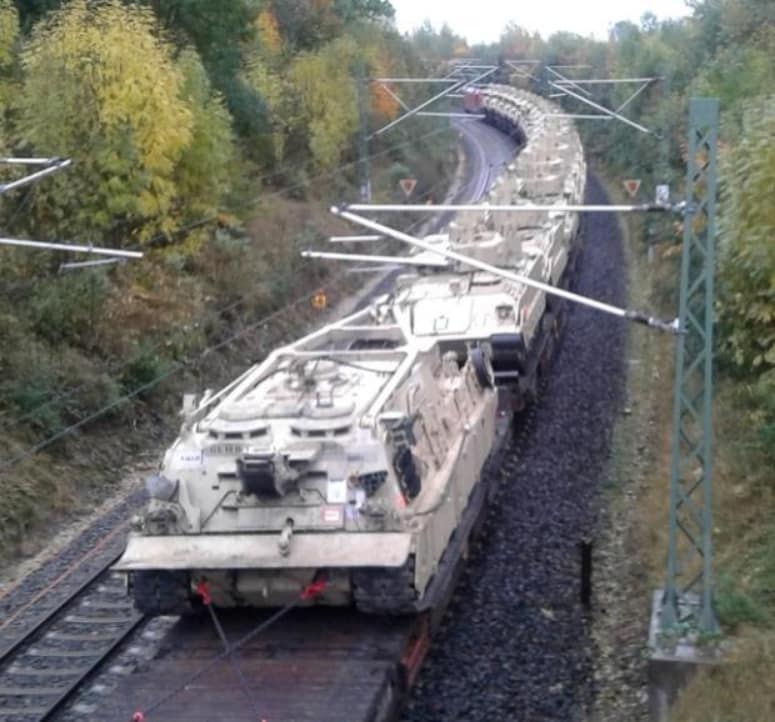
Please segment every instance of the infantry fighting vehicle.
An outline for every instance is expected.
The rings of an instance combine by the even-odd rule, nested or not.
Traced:
[[[446,593],[490,487],[488,469],[495,464],[511,417],[500,413],[504,396],[513,396],[517,408],[530,393],[538,359],[545,357],[558,328],[559,310],[539,291],[492,274],[452,264],[429,251],[413,260],[423,271],[401,277],[394,292],[367,309],[277,351],[221,391],[185,404],[182,434],[167,452],[159,473],[147,481],[152,502],[137,521],[117,569],[129,573],[137,607],[150,614],[184,612],[196,605],[195,584],[206,579],[214,602],[221,606],[277,606],[298,598],[300,591],[322,571],[329,582],[315,603],[356,605],[363,611],[401,613],[432,607]],[[482,104],[489,120],[514,136],[527,137],[527,146],[490,196],[500,202],[564,202],[580,200],[584,184],[584,164],[577,136],[566,122],[547,117],[548,106],[534,96],[498,86],[482,89]],[[573,214],[545,213],[461,214],[447,234],[432,239],[438,249],[450,249],[554,284],[565,281],[578,222]]]
[[[151,614],[184,612],[192,607],[194,585],[206,578],[216,605],[276,606],[291,602],[323,570],[328,582],[317,604],[355,604],[364,611],[398,613],[428,608],[447,587],[470,527],[481,510],[485,485],[479,483],[496,454],[506,429],[498,421],[491,369],[483,352],[472,350],[461,367],[455,353],[443,353],[433,338],[421,339],[406,335],[388,307],[376,305],[278,350],[223,390],[188,407],[180,436],[167,452],[160,473],[148,480],[151,503],[137,523],[117,568],[130,573],[137,608]]]

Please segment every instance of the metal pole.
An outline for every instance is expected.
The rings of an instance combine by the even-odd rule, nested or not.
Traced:
[[[378,263],[397,264],[415,266],[430,266],[442,268],[448,267],[449,264],[441,257],[423,260],[419,257],[403,257],[350,253],[323,252],[315,251],[302,251],[301,256],[305,258],[316,258],[330,260],[355,261],[359,262],[368,261],[372,261]]]
[[[54,173],[68,166],[73,162],[69,159],[63,159],[50,166],[28,175],[20,179],[6,183],[0,184],[0,194],[3,194],[13,189],[27,185],[41,178]]]
[[[368,89],[365,80],[365,62],[361,59],[358,66],[358,104],[360,121],[359,144],[359,157],[360,195],[362,201],[371,202],[371,189],[368,144],[368,120],[367,97]]]
[[[335,243],[352,242],[373,242],[381,240],[384,237],[380,235],[352,235],[348,236],[333,236],[329,237],[329,242]]]
[[[0,157],[0,163],[8,164],[27,165],[44,165],[61,164],[66,162],[67,160],[69,164],[69,159],[57,158],[19,157]]]
[[[650,80],[645,82],[630,95],[621,105],[617,107],[615,112],[619,113],[636,98],[647,88],[652,84],[652,80]]]
[[[642,83],[651,82],[661,79],[655,76],[656,77],[630,78],[595,79],[584,79],[568,80],[562,81],[558,80],[557,83],[562,85],[566,83],[576,85],[612,84],[629,83]]]
[[[544,115],[544,117],[550,117],[570,119],[580,119],[599,120],[610,121],[614,119],[609,116],[605,115],[583,114],[561,113],[549,113]]]
[[[89,246],[34,241],[4,238],[0,238],[0,245],[5,245],[36,248],[36,249],[88,253],[99,255],[103,255],[114,256],[120,258],[142,258],[144,253],[137,251],[130,251]]]
[[[406,111],[410,110],[409,106],[394,92],[384,83],[380,83],[380,87],[392,97]]]
[[[560,81],[573,87],[575,87],[581,92],[590,97],[591,97],[591,93],[577,84],[575,81],[570,79],[556,71],[551,66],[547,66],[547,70],[560,79]]]
[[[713,608],[712,547],[712,430],[716,169],[719,102],[716,98],[692,98],[690,102],[689,141],[686,183],[687,189],[687,213],[684,226],[680,290],[680,324],[684,332],[677,340],[676,347],[672,453],[670,487],[667,568],[660,620],[663,629],[668,630],[686,621],[708,634],[718,632],[718,624]]]
[[[423,83],[447,83],[451,84],[457,82],[459,79],[445,78],[432,78],[375,78],[371,79],[371,82],[383,83],[402,83],[406,84]]]
[[[540,82],[538,78],[530,72],[522,68],[518,67],[518,64],[514,61],[506,61],[507,64],[522,77],[531,79],[537,82]],[[534,66],[538,64],[538,61],[526,61],[522,64],[533,64]]]
[[[486,212],[598,212],[614,213],[647,212],[663,212],[675,210],[672,207],[654,204],[624,205],[548,205],[530,204],[506,205],[482,203],[478,204],[351,204],[346,207],[347,210],[362,212],[412,212],[429,213],[455,211]]]
[[[528,286],[552,295],[622,318],[663,330],[675,333],[679,331],[677,321],[666,322],[637,311],[621,308],[579,295],[512,272],[445,248],[421,240],[402,232],[333,206],[331,210],[334,214],[370,229],[389,236],[413,246],[458,262],[469,267],[477,269],[507,280]]]
[[[373,133],[370,138],[380,135],[404,120],[416,114],[438,100],[469,83],[469,80],[461,80],[456,82],[440,93],[411,110],[405,113]],[[495,72],[496,68],[491,69],[479,75],[470,82],[478,82]]]
[[[415,114],[419,117],[446,117],[459,118],[478,119],[482,119],[486,117],[486,115],[461,112],[438,112],[426,111],[417,113]]]
[[[85,268],[106,266],[124,262],[124,260],[120,258],[109,258],[107,259],[77,262],[69,262],[60,264],[59,269],[60,273],[65,271]]]
[[[652,135],[657,135],[657,134],[641,125],[625,117],[620,114],[605,107],[574,92],[568,87],[558,85],[556,82],[549,80],[549,85],[563,91],[570,96],[575,98],[595,109],[619,120],[633,127],[642,132]]]

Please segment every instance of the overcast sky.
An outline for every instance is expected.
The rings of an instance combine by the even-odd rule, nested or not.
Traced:
[[[659,18],[676,17],[691,14],[682,0],[521,0],[415,0],[390,0],[396,11],[396,19],[399,30],[403,32],[411,31],[428,18],[437,29],[445,22],[458,34],[466,38],[469,43],[492,42],[498,39],[504,25],[510,20],[531,31],[537,30],[545,37],[559,30],[570,31],[583,35],[593,35],[601,39],[606,39],[609,26],[620,20],[638,21],[645,12],[650,11]]]

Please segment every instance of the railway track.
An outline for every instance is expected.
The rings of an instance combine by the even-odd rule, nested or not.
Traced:
[[[180,619],[164,639],[157,652],[109,693],[100,696],[86,715],[69,715],[68,720],[98,720],[102,722],[212,722],[217,719],[239,722],[270,720],[277,722],[394,722],[404,705],[430,647],[432,635],[438,627],[451,598],[454,582],[464,568],[464,554],[444,572],[451,578],[432,610],[416,615],[367,615],[348,608],[313,607],[288,611],[247,609],[214,612],[218,623],[212,624],[205,612]],[[479,534],[487,509],[484,499],[494,497],[505,471],[515,464],[509,425],[501,428],[502,445],[490,461],[467,512],[467,532],[460,528],[459,543],[472,544]],[[223,645],[239,641],[238,650],[227,656]]]
[[[78,704],[85,681],[96,679],[106,660],[143,625],[143,617],[133,609],[122,578],[108,570],[120,552],[127,521],[117,522],[91,542],[88,550],[64,555],[65,570],[50,569],[33,584],[24,584],[0,597],[0,611],[6,616],[0,623],[0,722],[38,722],[60,718],[63,707],[67,718],[122,722],[170,689],[219,652],[222,646],[211,625],[200,617],[180,621],[162,641],[162,653],[153,660],[149,672],[131,675],[131,684],[93,706]],[[282,623],[240,653],[239,662],[250,679],[260,680],[260,699],[246,699],[227,661],[191,690],[185,689],[172,705],[164,705],[162,720],[184,718],[210,722],[239,701],[246,719],[254,720],[258,706],[267,711],[266,719],[306,720],[313,709],[315,722],[354,720],[375,722],[394,718],[428,651],[432,620],[426,617],[377,620],[336,610],[296,610]],[[489,184],[492,168],[514,153],[514,145],[494,130],[476,127],[465,133],[473,178],[459,192],[458,201],[469,195],[479,198]],[[254,613],[229,615],[222,621],[230,641],[261,621]],[[296,676],[305,682],[289,702],[288,679]],[[115,665],[120,667],[123,653],[118,653]],[[90,711],[78,712],[79,705]]]
[[[109,561],[102,560],[98,569],[89,570],[63,593],[53,584],[32,615],[24,615],[25,608],[0,626],[0,722],[41,722],[50,718],[103,662],[144,620],[134,609],[126,594],[123,577],[106,569],[116,557],[112,555]]]
[[[121,552],[127,522],[117,522],[108,531],[98,525],[86,532],[87,547],[76,540],[56,558],[50,561],[0,598],[0,606],[3,616],[0,626],[0,722],[37,722],[49,719],[72,695],[103,661],[143,621],[127,601],[123,579],[107,570]]]

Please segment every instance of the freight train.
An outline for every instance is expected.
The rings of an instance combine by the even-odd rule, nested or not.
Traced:
[[[279,606],[295,599],[314,580],[322,581],[319,594],[304,603],[356,606],[364,612],[404,614],[434,608],[448,593],[493,484],[513,411],[529,402],[561,331],[564,305],[541,291],[491,273],[454,264],[431,252],[419,271],[400,276],[392,292],[365,309],[278,350],[223,389],[185,400],[181,435],[168,450],[158,473],[148,480],[149,506],[135,521],[125,552],[115,568],[127,573],[137,607],[147,614],[183,613],[198,608],[197,586],[206,580],[214,602],[221,606]],[[586,174],[583,153],[575,128],[553,114],[553,106],[537,96],[505,86],[488,86],[466,95],[466,109],[475,105],[489,123],[521,142],[523,149],[489,193],[491,202],[561,204],[582,202]],[[577,252],[578,216],[561,210],[496,215],[483,212],[459,214],[446,232],[428,239],[436,245],[552,285],[569,284]]]

